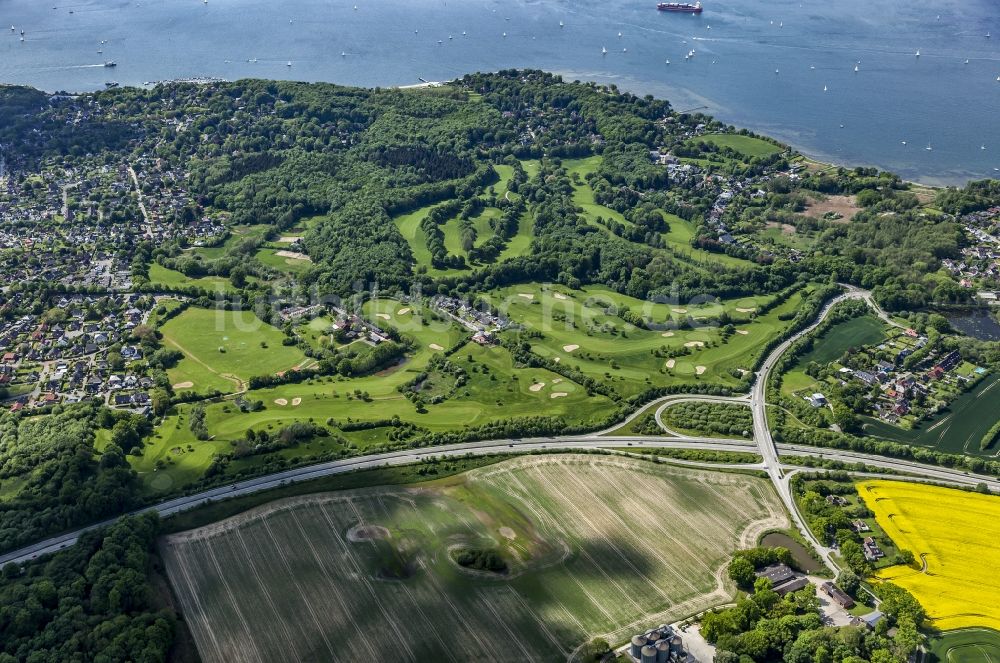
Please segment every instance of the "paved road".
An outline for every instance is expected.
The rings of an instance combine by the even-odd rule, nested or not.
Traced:
[[[397,451],[300,467],[169,500],[132,513],[155,511],[162,516],[167,516],[230,497],[252,494],[292,483],[364,469],[413,463],[427,458],[541,451],[561,451],[634,447],[756,452],[763,458],[762,463],[733,465],[742,469],[760,469],[766,471],[796,525],[807,539],[815,545],[830,568],[837,571],[829,550],[817,542],[799,515],[791,494],[790,479],[801,467],[782,463],[779,455],[816,457],[848,463],[859,463],[907,474],[919,479],[967,486],[984,483],[994,490],[1000,490],[1000,481],[952,469],[843,450],[780,444],[775,444],[767,422],[765,400],[767,378],[780,357],[794,341],[813,330],[827,316],[834,305],[847,299],[863,299],[874,305],[868,292],[852,288],[826,305],[814,323],[778,346],[762,364],[750,394],[742,397],[719,397],[688,395],[673,395],[658,399],[641,411],[648,412],[650,407],[655,407],[657,422],[663,408],[674,403],[690,401],[740,402],[748,404],[752,410],[754,423],[754,440],[723,439],[689,436],[663,437],[610,435],[610,430],[588,435],[487,441]],[[72,545],[82,533],[112,523],[113,518],[27,546],[0,556],[0,566],[10,562],[21,563]],[[698,467],[731,467],[726,465],[671,460],[678,463]],[[633,420],[641,413],[637,412],[627,417],[626,422]]]

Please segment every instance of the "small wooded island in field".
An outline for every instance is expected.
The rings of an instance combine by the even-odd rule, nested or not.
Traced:
[[[969,523],[974,509],[954,487],[996,490],[999,342],[962,335],[948,321],[953,309],[986,306],[1000,290],[1000,182],[989,180],[940,191],[906,182],[890,173],[820,164],[769,138],[672,108],[668,102],[536,71],[501,71],[416,89],[369,89],[264,80],[163,84],[74,95],[0,86],[0,561],[0,661],[358,660],[376,656],[365,630],[396,629],[404,660],[595,660],[640,637],[639,659],[676,633],[675,657],[713,652],[716,661],[906,661],[930,634],[935,653],[958,648],[934,628],[986,627],[971,645],[989,651],[999,614],[956,620],[915,574],[964,559],[918,538],[902,537],[857,481],[876,472],[941,483]],[[837,572],[853,608],[833,609],[821,584]],[[700,633],[687,630],[704,612],[735,598],[736,605],[705,618]],[[757,547],[768,532],[781,532],[791,548]],[[80,530],[125,515],[103,529]]]

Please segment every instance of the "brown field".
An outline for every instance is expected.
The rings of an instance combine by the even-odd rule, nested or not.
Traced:
[[[828,196],[823,200],[811,200],[803,214],[816,218],[821,218],[828,212],[835,212],[841,215],[840,221],[847,223],[861,209],[857,205],[854,196],[840,195]]]
[[[787,520],[768,482],[747,475],[692,470],[619,457],[560,455],[513,459],[440,482],[411,487],[380,487],[282,500],[207,527],[167,537],[162,547],[166,568],[204,662],[404,660],[409,661],[564,661],[585,641],[600,634],[617,643],[641,628],[677,619],[729,600],[733,591],[723,571],[733,549],[753,544],[765,529],[787,526]],[[448,550],[463,546],[499,549],[509,566],[506,576],[465,570],[453,563]]]

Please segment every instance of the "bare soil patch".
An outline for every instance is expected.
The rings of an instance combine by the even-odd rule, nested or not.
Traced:
[[[811,201],[803,213],[807,216],[815,218],[821,218],[829,212],[840,214],[842,218],[837,220],[845,223],[849,221],[860,208],[856,205],[855,196],[839,195],[829,196],[824,200]]]
[[[296,260],[311,262],[311,259],[307,255],[303,253],[284,250],[279,250],[274,254],[280,257]]]

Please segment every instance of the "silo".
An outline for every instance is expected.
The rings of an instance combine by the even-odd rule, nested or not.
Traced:
[[[657,659],[657,652],[656,648],[650,645],[642,647],[641,652],[640,663],[656,663]]]
[[[653,630],[646,635],[649,644],[654,645],[655,642],[659,640],[663,637],[659,630]]]
[[[660,640],[656,645],[656,663],[667,663],[670,657],[670,642],[667,640]]]
[[[639,659],[641,655],[641,651],[648,641],[645,635],[636,635],[631,639],[630,653],[633,658]]]
[[[679,656],[683,651],[683,641],[681,635],[676,635],[671,639],[670,646],[671,652],[675,653]]]

